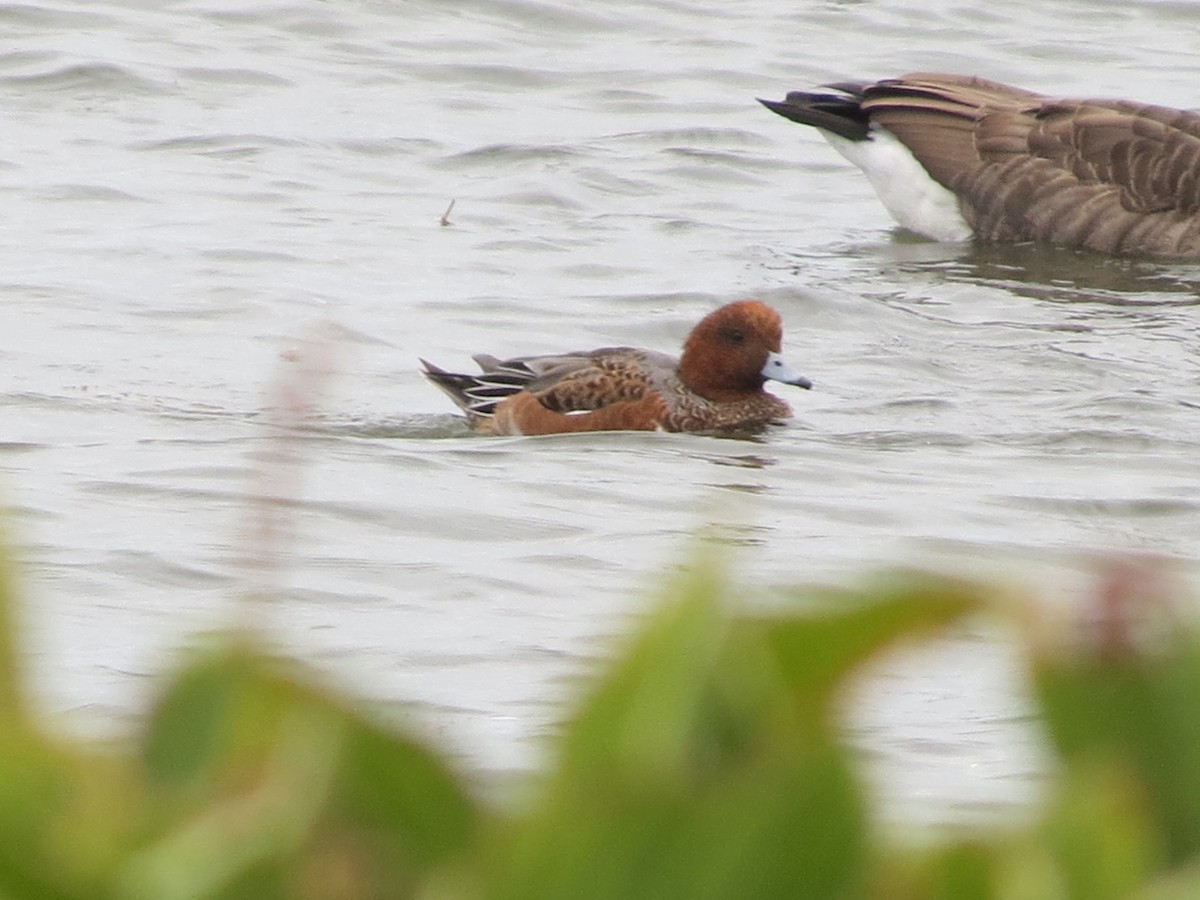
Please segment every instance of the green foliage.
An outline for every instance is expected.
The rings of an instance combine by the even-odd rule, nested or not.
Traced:
[[[932,636],[970,616],[1013,614],[979,586],[932,578],[898,577],[854,593],[794,592],[784,613],[752,615],[723,567],[710,561],[686,571],[564,724],[551,765],[518,805],[492,799],[411,731],[381,720],[298,663],[273,655],[256,636],[234,631],[203,642],[167,677],[135,736],[113,744],[53,735],[31,707],[20,681],[11,581],[0,582],[0,898],[419,898],[439,900],[686,898],[877,898],[881,900],[1180,900],[1200,893],[1200,634],[1177,620],[1150,572],[1123,568],[1107,577],[1089,610],[1090,626],[1037,620],[1020,611],[1035,709],[1058,756],[1043,808],[1030,810],[1029,825],[972,834],[968,840],[905,840],[874,822],[855,756],[845,744],[839,719],[847,685],[891,646]]]

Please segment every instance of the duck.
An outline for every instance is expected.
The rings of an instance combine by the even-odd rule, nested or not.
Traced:
[[[794,122],[814,127],[837,150],[865,173],[884,205],[901,226],[935,241],[977,240],[992,243],[1042,242],[1111,255],[1189,259],[1200,258],[1200,113],[1122,99],[1059,99],[975,76],[918,72],[878,81],[833,82],[816,91],[793,91],[780,101],[758,99],[768,109]]]
[[[727,304],[705,316],[689,333],[679,358],[658,351],[629,347],[612,347],[556,355],[519,357],[503,360],[482,353],[472,357],[482,371],[477,374],[452,373],[421,358],[423,374],[462,410],[473,430],[490,435],[539,435],[579,432],[620,431],[716,432],[752,428],[787,419],[792,413],[789,403],[762,388],[769,380],[810,390],[812,382],[792,369],[781,355],[782,325],[779,312],[759,300],[743,300]]]

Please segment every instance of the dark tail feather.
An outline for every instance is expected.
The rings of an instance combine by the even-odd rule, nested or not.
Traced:
[[[758,100],[768,109],[792,121],[826,130],[851,140],[861,141],[868,139],[869,121],[859,102],[861,87],[851,82],[828,86],[847,92],[843,94],[791,92],[782,101]]]
[[[453,373],[443,369],[425,360],[420,359],[426,377],[452,399],[454,403],[470,417],[487,417],[494,414],[496,404],[501,400],[521,390],[524,385],[502,373],[485,372],[480,375]]]
[[[467,392],[473,382],[472,376],[449,372],[423,359],[419,359],[424,369],[423,374],[435,385],[450,397],[455,404],[466,413],[471,414],[471,400]]]

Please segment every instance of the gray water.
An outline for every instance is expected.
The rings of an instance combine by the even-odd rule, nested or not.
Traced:
[[[642,609],[699,527],[717,522],[736,553],[736,577],[754,591],[805,582],[852,583],[875,568],[901,562],[1038,584],[1045,594],[1079,592],[1093,556],[1130,549],[1200,559],[1199,266],[1112,260],[1030,248],[980,249],[920,243],[896,231],[864,180],[814,134],[768,113],[753,100],[829,81],[926,69],[970,72],[1064,95],[1120,95],[1179,106],[1198,105],[1200,5],[1186,2],[701,2],[446,0],[247,3],[243,1],[0,3],[0,405],[0,470],[24,567],[31,673],[48,709],[100,728],[141,708],[171,648],[230,614],[230,599],[251,584],[244,558],[263,549],[246,535],[272,439],[263,411],[315,344],[333,367],[298,452],[305,468],[286,515],[282,599],[262,615],[279,640],[369,698],[416,707],[418,718],[471,767],[495,774],[534,768],[575,678]],[[811,394],[782,387],[798,416],[754,442],[662,433],[491,440],[470,435],[445,398],[417,375],[416,357],[463,366],[474,352],[517,354],[626,343],[673,351],[694,322],[719,304],[750,295],[774,304],[786,320],[785,355],[817,384]],[[851,720],[891,814],[942,821],[1021,806],[1045,765],[1007,641],[984,624],[934,649],[892,663],[866,691]]]

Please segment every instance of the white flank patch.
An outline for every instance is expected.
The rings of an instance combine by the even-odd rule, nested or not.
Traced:
[[[850,140],[822,129],[817,129],[835,149],[865,173],[884,205],[900,225],[935,241],[963,241],[973,234],[959,211],[957,199],[951,191],[934,181],[906,147],[893,135],[884,129],[872,126],[868,140]]]

